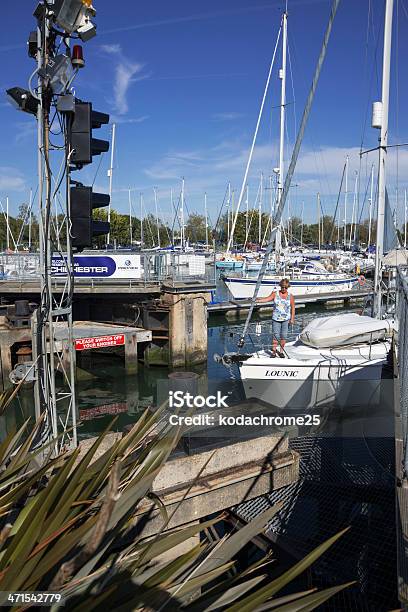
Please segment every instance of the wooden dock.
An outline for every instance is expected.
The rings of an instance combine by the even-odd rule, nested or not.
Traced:
[[[297,306],[303,306],[307,304],[321,304],[341,302],[346,304],[357,300],[363,300],[372,294],[374,290],[370,287],[365,289],[357,289],[346,292],[336,293],[332,292],[318,295],[302,295],[295,298]],[[216,303],[212,303],[208,304],[207,308],[209,316],[214,315],[238,314],[248,312],[251,305],[250,300],[233,300]],[[261,304],[255,304],[254,309],[258,311],[272,308],[272,303],[265,303]]]

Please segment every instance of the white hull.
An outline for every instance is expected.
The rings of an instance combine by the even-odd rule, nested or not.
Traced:
[[[330,403],[349,408],[356,406],[362,407],[372,405],[379,402],[380,396],[382,369],[386,363],[391,344],[388,340],[370,345],[363,345],[340,349],[320,350],[307,347],[296,341],[287,344],[285,351],[288,357],[282,358],[272,358],[268,352],[261,351],[240,365],[240,373],[247,398],[260,400],[275,407],[301,411]]]
[[[330,279],[324,278],[320,279],[316,278],[290,279],[290,291],[294,296],[317,295],[332,293],[350,292],[355,286],[358,281],[357,277],[346,278],[340,277]],[[241,278],[225,277],[224,281],[228,289],[235,299],[249,299],[253,297],[257,278]],[[259,290],[258,297],[267,297],[273,291],[277,290],[282,277],[278,276],[264,277]]]

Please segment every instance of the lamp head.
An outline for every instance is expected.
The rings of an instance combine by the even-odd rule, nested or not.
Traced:
[[[13,106],[19,110],[35,115],[37,114],[39,104],[39,100],[34,97],[29,91],[19,87],[14,87],[6,90],[6,92],[8,99]]]

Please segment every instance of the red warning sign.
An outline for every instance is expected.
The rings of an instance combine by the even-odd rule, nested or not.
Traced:
[[[97,337],[83,338],[75,340],[75,349],[79,351],[81,350],[94,349],[106,347],[125,345],[125,334],[118,334],[116,335],[101,336]]]

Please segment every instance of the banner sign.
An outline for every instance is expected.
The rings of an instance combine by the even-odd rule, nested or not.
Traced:
[[[75,255],[73,264],[75,277],[98,278],[135,279],[141,278],[143,273],[143,269],[141,265],[141,256],[136,254],[119,255],[113,254],[111,255]],[[57,256],[53,256],[52,261],[52,276],[66,276],[67,272],[65,260]]]
[[[104,348],[102,347],[120,346],[125,344],[125,334],[118,334],[116,335],[101,336],[97,337],[83,338],[75,340],[75,348],[77,351],[91,349]]]

